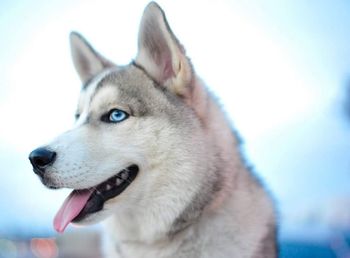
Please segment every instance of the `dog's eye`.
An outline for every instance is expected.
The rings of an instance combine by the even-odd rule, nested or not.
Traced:
[[[102,116],[101,120],[105,122],[113,123],[117,123],[122,121],[128,118],[129,116],[130,115],[121,110],[117,109],[113,109],[106,114],[107,115]]]
[[[75,120],[78,120],[80,116],[81,115],[77,113],[76,115],[75,113]]]

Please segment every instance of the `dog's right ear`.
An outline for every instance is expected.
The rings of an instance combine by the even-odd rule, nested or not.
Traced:
[[[83,84],[106,68],[114,65],[113,63],[102,56],[96,51],[92,47],[87,41],[86,39],[76,32],[70,32],[70,41],[71,53],[74,65],[77,72]]]
[[[141,20],[138,41],[138,53],[134,63],[140,66],[156,81],[161,85],[165,87],[170,91],[180,96],[189,98],[189,95],[191,91],[191,83],[193,76],[192,66],[189,59],[185,56],[185,50],[170,28],[163,10],[161,8],[157,3],[151,2],[145,9]]]

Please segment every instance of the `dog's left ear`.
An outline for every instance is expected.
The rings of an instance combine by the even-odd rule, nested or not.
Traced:
[[[70,32],[70,40],[71,52],[74,66],[83,84],[106,68],[110,67],[115,66],[112,62],[108,60],[101,55],[95,50],[93,48],[83,36],[76,32]]]
[[[186,56],[184,49],[171,30],[166,19],[164,12],[155,2],[151,2],[145,9],[140,26],[138,44],[138,53],[135,61],[137,65],[142,66],[145,71],[155,80],[161,85],[178,95],[185,97],[190,92],[190,84],[193,76],[190,62]]]

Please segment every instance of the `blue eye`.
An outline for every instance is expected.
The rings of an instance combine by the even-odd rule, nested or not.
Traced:
[[[113,123],[117,123],[122,121],[128,118],[130,116],[127,113],[121,110],[117,109],[112,109],[107,115],[102,117],[102,121]]]

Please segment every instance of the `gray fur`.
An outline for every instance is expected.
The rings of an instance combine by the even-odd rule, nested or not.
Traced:
[[[268,231],[261,241],[258,249],[254,257],[257,258],[264,258],[277,257],[278,255],[278,247],[276,241],[277,238],[276,233],[277,235],[276,229],[274,225],[268,225],[269,230]]]

